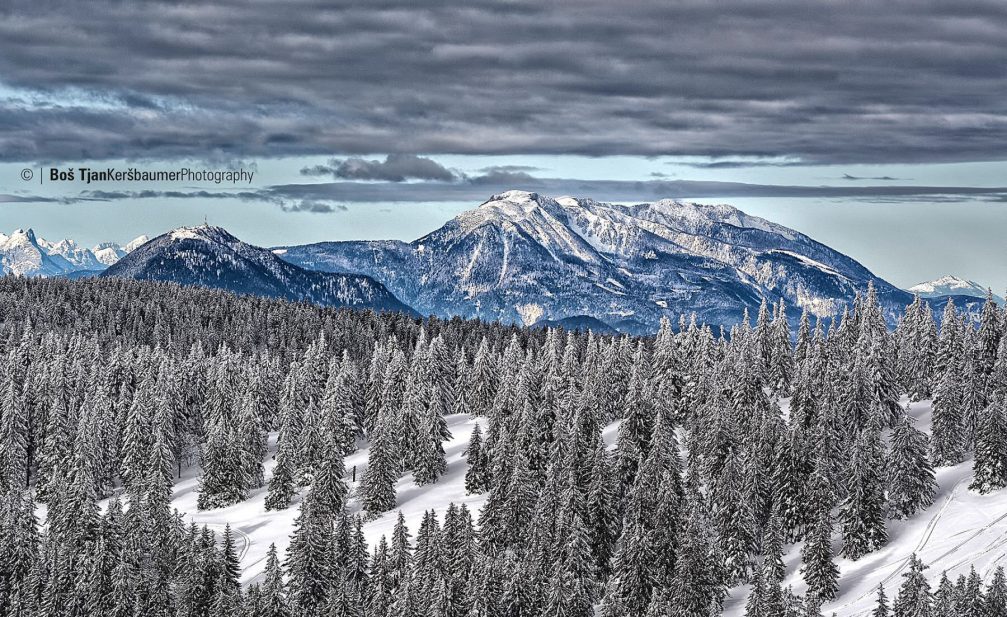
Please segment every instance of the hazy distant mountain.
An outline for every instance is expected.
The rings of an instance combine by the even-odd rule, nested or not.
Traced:
[[[220,227],[201,226],[180,228],[145,242],[106,270],[102,275],[142,280],[168,281],[186,285],[210,287],[240,293],[311,302],[326,306],[362,308],[415,313],[371,277],[354,274],[338,274],[309,271],[281,260],[268,250],[244,243]]]
[[[0,262],[2,262],[2,273],[26,276],[61,276],[84,272],[93,273],[104,269],[128,253],[132,247],[141,245],[146,239],[145,235],[133,241],[124,249],[112,242],[102,243],[91,249],[82,246],[72,239],[64,239],[52,242],[37,236],[31,228],[25,230],[19,229],[8,235],[0,233]]]
[[[795,231],[724,205],[705,205],[668,200],[624,206],[568,197],[555,199],[522,191],[509,191],[457,216],[439,229],[410,243],[395,241],[330,242],[274,249],[283,259],[306,268],[370,275],[423,314],[473,317],[529,324],[587,315],[623,331],[653,331],[662,315],[673,318],[694,312],[709,324],[736,323],[744,307],[754,310],[764,297],[774,302],[784,298],[794,318],[804,309],[819,318],[834,315],[872,281],[884,306],[892,315],[911,301],[911,295],[880,279],[855,260]]]
[[[4,274],[13,274],[21,276],[57,276],[76,269],[73,263],[58,253],[50,255],[47,248],[48,244],[40,241],[35,235],[32,229],[17,229],[10,236],[0,233],[0,263]]]
[[[950,295],[969,296],[980,298],[986,298],[989,288],[970,280],[948,275],[929,282],[920,283],[909,288],[909,292],[917,294],[922,298],[937,298]],[[1000,304],[1004,304],[1004,299],[993,293],[994,300]]]

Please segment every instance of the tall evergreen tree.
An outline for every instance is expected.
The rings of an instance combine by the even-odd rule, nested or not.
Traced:
[[[926,434],[912,426],[913,420],[907,410],[894,428],[891,437],[891,446],[886,468],[889,512],[892,518],[900,519],[912,516],[933,503],[937,487],[933,469],[928,458],[929,440]]]

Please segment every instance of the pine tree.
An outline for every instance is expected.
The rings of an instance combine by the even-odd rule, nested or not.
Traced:
[[[946,571],[941,574],[935,593],[933,595],[933,606],[932,617],[955,617],[959,614],[958,595],[954,585],[948,577]]]
[[[382,409],[373,429],[368,454],[368,466],[363,476],[360,489],[361,500],[364,508],[370,515],[376,515],[394,508],[396,495],[395,490],[395,483],[398,477],[398,467],[400,459],[398,452],[398,440],[394,432],[395,428],[391,415],[392,409],[383,405]]]
[[[436,482],[438,478],[446,472],[447,466],[442,442],[451,438],[451,434],[448,428],[443,414],[447,412],[441,393],[440,387],[434,384],[430,391],[430,398],[427,405],[423,407],[417,440],[417,452],[414,461],[414,479],[416,484],[420,486]]]
[[[984,602],[985,615],[988,617],[1007,617],[1007,577],[1002,566],[998,566],[990,583],[987,589]]]
[[[465,454],[468,464],[465,476],[465,486],[467,494],[475,494],[483,492],[488,488],[487,467],[486,458],[482,451],[482,432],[479,424],[475,422]]]
[[[840,512],[840,519],[842,523],[843,541],[842,556],[855,560],[887,543],[887,534],[885,518],[886,506],[885,502],[883,469],[884,455],[879,430],[875,424],[861,431],[856,440],[850,466],[847,496]]]
[[[811,531],[809,537],[802,550],[802,559],[804,564],[802,571],[804,579],[808,585],[809,593],[813,593],[820,601],[827,601],[835,599],[838,593],[839,570],[833,560],[832,545],[832,522],[830,513],[827,508],[818,513],[818,522]]]
[[[563,552],[558,560],[548,586],[546,605],[543,613],[543,617],[592,617],[594,613],[592,606],[595,594],[593,589],[595,571],[591,549],[585,527],[578,514],[574,512],[568,525],[570,536],[564,544]]]
[[[287,552],[286,568],[288,573],[289,599],[293,615],[318,615],[325,604],[332,582],[332,572],[330,560],[333,532],[331,520],[318,505],[311,490],[301,504]]]
[[[887,479],[889,510],[890,516],[897,519],[907,518],[932,504],[936,493],[937,485],[932,467],[928,459],[929,439],[926,434],[912,426],[913,420],[907,410],[900,421],[895,425],[891,438],[891,447],[886,469]]]
[[[964,459],[964,444],[965,440],[962,413],[962,397],[960,392],[962,375],[962,360],[958,357],[952,356],[947,359],[947,365],[938,382],[934,392],[932,423],[931,458],[935,466],[956,465]]]
[[[878,585],[878,593],[876,607],[871,613],[871,617],[889,617],[889,609],[887,597],[886,597],[883,585]]]
[[[230,506],[245,499],[250,482],[246,474],[246,464],[237,437],[226,414],[210,424],[203,453],[203,475],[200,482],[200,492],[197,504],[200,509],[207,509]]]
[[[914,554],[910,556],[909,570],[902,575],[904,579],[893,607],[893,617],[930,617],[931,613],[932,596],[929,584],[922,572],[927,567]]]
[[[263,611],[261,617],[286,617],[290,614],[286,594],[286,587],[283,577],[283,572],[278,557],[275,543],[271,543],[266,558],[266,563],[262,588],[262,597]]]
[[[983,411],[976,437],[976,446],[973,466],[974,476],[970,489],[985,493],[1007,486],[1007,418],[1004,413],[1007,408],[1007,398],[1002,394]]]

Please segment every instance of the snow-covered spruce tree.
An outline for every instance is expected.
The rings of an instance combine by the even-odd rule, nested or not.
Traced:
[[[312,488],[301,503],[288,549],[285,565],[288,577],[289,600],[293,615],[316,615],[324,605],[333,584],[334,573],[331,562],[331,550],[333,535],[332,520],[321,503],[317,503]]]
[[[476,423],[471,434],[468,445],[464,453],[467,463],[467,468],[465,476],[465,484],[466,492],[470,494],[481,493],[487,489],[487,462],[482,450],[482,432],[480,424]]]
[[[720,552],[723,556],[727,579],[732,584],[747,582],[752,571],[753,563],[752,555],[756,545],[755,521],[751,504],[745,493],[744,463],[739,460],[740,453],[732,453],[728,458],[713,492],[712,499],[714,505]]]
[[[624,532],[616,551],[613,570],[605,600],[613,608],[613,615],[638,614],[644,611],[654,585],[668,584],[667,575],[676,570],[679,559],[684,493],[681,481],[681,463],[677,439],[671,422],[664,411],[660,411],[655,421],[649,454],[642,464],[630,495],[624,518]],[[708,538],[704,535],[694,539],[697,554],[694,559],[700,559],[699,552],[710,549],[703,542]]]
[[[778,451],[773,480],[776,504],[784,537],[788,541],[797,541],[804,538],[807,531],[814,523],[815,513],[809,509],[810,502],[807,496],[807,489],[814,466],[807,437],[804,431],[798,427],[793,427],[782,442]]]
[[[302,372],[298,363],[292,363],[283,384],[280,407],[280,424],[277,444],[276,463],[269,482],[265,506],[268,511],[286,508],[296,490],[296,478],[300,460],[298,449],[304,428],[303,410],[300,406],[300,377]]]
[[[930,586],[922,572],[927,568],[914,553],[910,558],[909,570],[902,575],[903,581],[894,604],[892,613],[893,617],[931,617],[932,597]]]
[[[371,435],[370,447],[368,451],[368,466],[364,473],[359,491],[362,504],[369,515],[376,515],[395,508],[395,483],[399,475],[400,456],[398,452],[399,441],[396,432],[396,424],[393,417],[394,410],[383,405]]]
[[[340,453],[347,455],[355,451],[356,441],[362,424],[358,418],[358,410],[355,403],[356,398],[355,393],[357,387],[355,366],[346,351],[337,366],[330,366],[329,376],[320,406],[320,412],[329,432],[333,435]]]
[[[438,478],[447,471],[443,442],[452,438],[444,416],[447,410],[444,406],[446,402],[441,395],[441,387],[435,383],[429,390],[429,400],[421,409],[421,416],[419,426],[419,432],[416,438],[416,455],[414,461],[414,482],[420,486],[436,482]]]
[[[828,601],[836,598],[839,588],[839,570],[835,563],[832,548],[832,537],[833,527],[831,514],[828,508],[821,508],[817,514],[817,522],[811,530],[801,553],[803,563],[802,570],[803,577],[808,586],[809,595],[813,594],[818,601]]]
[[[883,546],[887,541],[884,466],[884,448],[876,421],[859,433],[854,444],[848,478],[846,498],[840,510],[840,520],[842,525],[843,545],[841,553],[844,557],[855,560]]]
[[[984,600],[984,605],[985,615],[1001,617],[1007,615],[1007,577],[1004,572],[1003,566],[998,566],[990,583],[987,588]]]
[[[980,314],[975,351],[975,359],[978,372],[984,375],[992,375],[997,357],[997,352],[1003,332],[1003,326],[1000,312],[992,296],[992,292],[987,289],[987,295]]]
[[[931,617],[953,617],[959,614],[958,610],[959,598],[955,586],[948,577],[946,571],[942,573],[933,596],[933,601]]]
[[[775,310],[774,318],[770,327],[769,340],[770,349],[769,362],[766,379],[771,391],[780,396],[785,396],[789,392],[794,369],[793,350],[791,346],[791,334],[786,315],[784,300],[781,298]]]
[[[472,415],[483,415],[488,412],[496,395],[497,385],[496,362],[492,351],[485,336],[480,342],[474,357],[472,369],[469,378],[469,383],[471,388],[469,401]]]
[[[973,464],[974,477],[969,489],[985,493],[1007,486],[1007,416],[1007,398],[1001,393],[982,413],[976,436],[975,456]]]
[[[620,480],[620,499],[624,499],[635,479],[636,472],[649,450],[650,434],[652,430],[654,414],[650,385],[649,365],[643,345],[639,344],[637,348],[629,379],[627,395],[624,402],[624,416],[618,432],[616,454],[618,476]]]
[[[289,609],[283,572],[279,559],[275,543],[271,543],[266,558],[266,564],[261,587],[262,601],[262,617],[286,617],[289,613]]]
[[[250,483],[246,473],[246,467],[239,439],[232,427],[230,420],[226,414],[211,423],[204,446],[202,460],[203,474],[200,480],[199,497],[197,503],[199,509],[209,509],[229,506],[242,501],[247,494],[247,489]]]
[[[962,411],[961,380],[963,375],[961,358],[952,356],[947,359],[947,364],[934,390],[930,452],[932,462],[935,466],[956,465],[964,459],[964,441]]]
[[[244,477],[246,481],[246,489],[254,489],[263,486],[264,478],[263,459],[267,453],[267,434],[263,416],[253,388],[242,397],[237,419],[236,435]]]
[[[547,587],[546,604],[543,613],[543,617],[593,617],[595,568],[591,549],[584,523],[576,512],[572,512],[570,521],[566,526],[571,534],[563,544],[562,552],[558,559]]]
[[[756,571],[757,582],[753,584],[751,595],[746,603],[746,617],[768,617],[772,615],[785,615],[785,598],[782,584],[785,574],[785,568],[782,560],[783,542],[781,523],[775,510],[766,527],[762,541],[762,560]]]
[[[931,388],[934,381],[934,367],[937,350],[937,331],[932,311],[927,303],[921,300],[919,296],[915,296],[912,304],[907,306],[895,334],[898,358],[897,369],[902,387],[908,394],[911,401],[918,401],[930,397]]]
[[[933,468],[928,458],[929,440],[927,435],[913,426],[914,421],[907,409],[901,420],[895,426],[890,437],[890,449],[886,468],[889,514],[892,518],[899,519],[910,517],[933,503],[937,487]]]
[[[889,617],[890,613],[889,610],[888,599],[885,593],[883,585],[879,585],[878,588],[877,600],[874,608],[871,614],[871,617]]]

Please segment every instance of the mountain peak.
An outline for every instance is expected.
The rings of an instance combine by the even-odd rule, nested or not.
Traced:
[[[350,272],[372,276],[423,314],[474,317],[529,324],[587,315],[623,331],[655,331],[661,318],[696,312],[701,320],[711,324],[736,323],[743,305],[755,311],[763,299],[785,302],[821,318],[835,315],[861,289],[874,282],[887,309],[905,306],[912,297],[881,280],[856,261],[800,233],[724,204],[695,204],[671,199],[629,205],[568,196],[554,198],[528,191],[513,190],[499,193],[410,244],[390,242],[337,242],[299,247],[283,247],[276,253],[294,264],[335,272]]]
[[[173,230],[168,233],[171,240],[177,240],[196,239],[214,242],[223,242],[228,243],[238,240],[222,227],[204,224],[199,226],[187,227],[180,227]]]
[[[36,236],[32,228],[25,229],[17,228],[8,238],[13,241],[23,242],[27,242],[31,244],[37,245],[38,243]]]
[[[144,244],[151,239],[146,235],[139,236],[121,248],[127,253],[131,252],[140,246]]]
[[[922,298],[931,298],[949,295],[962,295],[980,298],[985,298],[990,292],[989,288],[971,280],[951,275],[946,275],[937,279],[917,284],[909,288],[908,291],[918,295]],[[1004,299],[994,294],[993,299],[1003,305]]]

